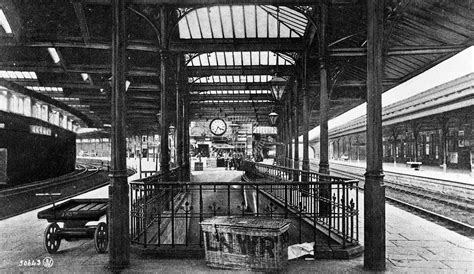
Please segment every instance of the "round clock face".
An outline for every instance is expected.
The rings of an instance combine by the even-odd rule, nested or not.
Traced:
[[[216,118],[211,121],[209,126],[211,133],[218,136],[222,135],[226,132],[227,128],[225,121],[219,118]]]

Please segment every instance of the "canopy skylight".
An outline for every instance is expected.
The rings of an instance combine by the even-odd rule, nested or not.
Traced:
[[[26,88],[34,91],[43,92],[60,93],[64,92],[62,87],[52,87],[34,86],[26,86]]]
[[[4,29],[5,33],[10,34],[12,33],[12,30],[10,25],[7,19],[3,10],[4,9],[0,9],[0,26]]]
[[[213,75],[215,76],[201,77],[190,77],[189,80],[190,83],[264,83],[269,82],[272,78],[274,76],[268,75],[233,75],[221,76],[217,76]]]
[[[71,97],[51,97],[54,99],[60,101],[62,101],[67,104],[74,101],[75,102],[79,101],[80,99],[81,98]]]
[[[33,71],[12,71],[0,70],[0,78],[13,79],[37,79],[37,76],[35,72]]]
[[[189,93],[192,95],[261,95],[259,94],[266,95],[271,95],[271,91],[269,90],[210,90],[206,91],[193,91]]]
[[[298,38],[304,36],[308,22],[305,16],[299,12],[287,7],[278,7],[267,5],[227,5],[223,6],[206,7],[192,10],[185,15],[178,23],[180,39],[211,39],[234,38]]]
[[[294,65],[294,60],[290,57],[283,54],[279,54],[269,51],[240,51],[238,52],[215,52],[196,55],[192,56],[193,57],[188,56],[187,66],[240,66],[273,65]]]
[[[246,104],[265,103],[271,103],[274,101],[270,100],[203,100],[199,101],[192,101],[189,103],[194,104],[233,104],[231,103],[238,104]]]

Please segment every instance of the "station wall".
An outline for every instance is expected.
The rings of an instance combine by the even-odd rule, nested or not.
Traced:
[[[458,109],[458,110],[445,112],[439,115],[433,115],[418,119],[406,121],[395,124],[383,126],[383,161],[393,163],[393,162],[402,163],[413,161],[417,161],[429,166],[442,166],[445,162],[448,168],[469,170],[472,169],[474,157],[474,121],[472,114],[474,111],[474,106]],[[334,160],[363,161],[366,159],[366,133],[363,128],[359,131],[346,134],[342,132],[335,136],[329,138],[329,158]],[[319,149],[319,142],[313,142],[313,145]],[[319,151],[316,151],[316,158],[319,158]]]

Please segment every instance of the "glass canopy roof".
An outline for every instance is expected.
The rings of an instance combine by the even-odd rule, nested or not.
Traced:
[[[181,39],[203,39],[226,38],[298,38],[304,36],[308,21],[304,15],[288,7],[277,7],[269,5],[234,5],[230,6],[221,6],[207,7],[190,10],[179,22],[178,26]]]
[[[196,75],[188,77],[188,82],[200,87],[197,91],[190,88],[191,104],[208,105],[218,105],[224,107],[230,104],[269,104],[273,103],[270,86],[265,84],[271,81],[274,75],[279,73],[278,66],[291,66],[295,65],[295,60],[285,53],[268,51],[219,51],[206,53],[189,53],[185,55],[186,66],[191,69],[201,68],[207,70]],[[179,38],[187,40],[210,39],[300,39],[306,35],[308,21],[305,15],[290,7],[278,7],[270,5],[222,5],[192,9],[180,9],[181,17],[178,24]],[[251,66],[255,72],[245,75],[236,75],[225,70]],[[234,86],[235,91],[230,86],[226,88],[226,84],[245,84],[240,87]],[[251,86],[245,86],[246,83],[256,83]]]

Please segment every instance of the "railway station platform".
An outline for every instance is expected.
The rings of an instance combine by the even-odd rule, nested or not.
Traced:
[[[454,169],[447,169],[445,173],[441,167],[422,165],[420,167],[418,171],[404,163],[401,162],[397,163],[390,163],[384,162],[383,167],[384,171],[424,177],[428,178],[446,180],[455,181],[465,183],[469,183],[474,184],[474,172],[469,172],[468,170]],[[334,163],[338,164],[349,165],[365,168],[366,166],[366,162],[361,160],[362,161],[352,160],[330,160],[330,163]]]
[[[466,237],[386,203],[386,225],[387,273],[470,273],[474,268],[474,237]],[[46,220],[37,219],[37,213],[48,207],[44,207],[15,217],[0,221],[0,258],[0,272],[10,273],[48,271],[61,273],[86,272],[90,273],[111,272],[108,268],[108,254],[97,254],[95,250],[93,240],[86,240],[74,242],[63,241],[57,254],[48,254],[43,247],[43,231],[48,224]],[[223,273],[222,269],[212,269],[206,266],[204,259],[155,259],[143,258],[131,252],[130,267],[122,272],[140,273],[144,272],[163,273]],[[306,273],[313,272],[322,273],[363,272],[363,256],[346,260],[294,260],[289,262],[285,273]],[[240,171],[230,171],[222,169],[209,173],[203,171],[193,172],[193,179],[197,181],[215,180],[216,176],[232,180],[241,175]],[[108,198],[108,186],[78,196],[77,198]],[[361,244],[364,242],[363,219],[363,194],[361,194],[359,231]],[[47,270],[44,266],[32,265],[28,266],[28,262],[41,262],[48,257],[54,260],[51,268]],[[138,178],[138,173],[129,178],[130,181]]]

